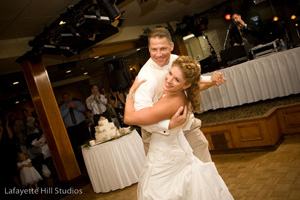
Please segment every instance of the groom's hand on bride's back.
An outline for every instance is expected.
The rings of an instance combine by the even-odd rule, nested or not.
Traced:
[[[187,106],[181,106],[177,111],[172,117],[170,120],[169,125],[169,130],[170,130],[184,124],[186,120],[188,112],[188,110]]]

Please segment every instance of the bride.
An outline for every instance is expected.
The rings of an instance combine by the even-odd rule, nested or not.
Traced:
[[[184,125],[173,129],[167,134],[161,134],[157,131],[152,133],[149,150],[144,167],[140,175],[137,195],[139,200],[202,200],[228,200],[233,198],[224,182],[218,173],[216,168],[213,162],[204,163],[194,156],[191,148],[183,133],[182,129]],[[129,92],[125,107],[125,123],[129,125],[150,125],[166,119],[170,119],[180,107],[185,108],[185,113],[189,108],[192,112],[200,112],[200,92],[199,85],[201,69],[194,60],[187,56],[180,56],[174,61],[170,70],[165,78],[164,91],[163,95],[153,106],[136,111],[134,108],[134,94],[137,89],[145,80],[139,81],[136,79]],[[192,123],[188,121],[185,123]]]

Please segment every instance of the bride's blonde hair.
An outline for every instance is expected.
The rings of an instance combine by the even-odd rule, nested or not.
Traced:
[[[200,67],[195,60],[188,56],[179,56],[172,64],[173,67],[175,65],[180,68],[183,74],[186,84],[191,84],[191,86],[185,90],[187,95],[187,99],[190,101],[191,105],[191,111],[194,112],[199,113],[201,112],[200,107],[201,100],[199,84],[200,82],[201,69]]]

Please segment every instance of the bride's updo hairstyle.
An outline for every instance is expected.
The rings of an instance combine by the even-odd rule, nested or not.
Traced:
[[[187,95],[188,100],[191,102],[191,108],[192,112],[200,113],[201,112],[200,107],[200,103],[201,101],[199,83],[200,81],[201,69],[200,67],[195,60],[188,56],[179,56],[172,64],[173,67],[175,65],[180,68],[183,74],[185,80],[187,84],[191,84],[191,86],[185,90]]]

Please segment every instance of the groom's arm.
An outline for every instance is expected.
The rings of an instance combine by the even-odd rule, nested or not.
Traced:
[[[135,94],[134,101],[134,106],[136,110],[140,110],[140,109],[153,106],[153,99],[156,94],[157,90],[157,86],[156,82],[158,82],[154,79],[149,78],[149,74],[148,73],[148,77],[142,75],[138,75],[138,79],[141,80],[148,80],[140,86],[137,90]],[[142,126],[142,128],[149,132],[157,131],[161,133],[162,134],[169,134],[169,124],[170,120],[164,120],[155,124],[146,126]]]

